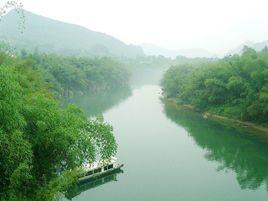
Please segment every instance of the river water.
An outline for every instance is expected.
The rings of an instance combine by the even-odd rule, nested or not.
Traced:
[[[100,99],[113,100],[110,106],[106,105],[99,110],[92,111],[90,105],[96,107],[101,101],[87,97],[81,98],[80,102],[76,99],[78,105],[82,103],[89,116],[91,112],[96,116],[96,111],[103,112],[104,120],[113,125],[118,147],[118,152],[117,156],[120,162],[124,163],[123,172],[114,174],[93,183],[89,183],[72,190],[67,198],[78,201],[137,201],[268,201],[268,143],[265,139],[250,133],[211,121],[204,119],[199,115],[176,106],[174,104],[161,102],[161,88],[156,84],[139,86],[117,99],[104,96]]]

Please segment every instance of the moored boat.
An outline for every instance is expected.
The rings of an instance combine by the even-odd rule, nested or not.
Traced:
[[[120,169],[123,167],[123,164],[121,164],[117,163],[117,158],[113,157],[110,158],[112,159],[107,160],[103,160],[97,161],[93,163],[84,165],[83,168],[85,170],[83,175],[79,178],[79,182],[83,182],[83,181],[91,179],[95,179],[111,173]]]
[[[118,180],[118,175],[124,172],[122,171],[124,170],[118,169],[114,171],[113,171],[95,179],[90,179],[84,180],[75,184],[69,188],[67,192],[65,193],[65,197],[69,200],[71,200],[83,192],[87,191],[94,188],[104,185],[111,182],[117,182]]]

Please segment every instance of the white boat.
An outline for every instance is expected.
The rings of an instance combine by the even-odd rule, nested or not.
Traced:
[[[89,163],[85,164],[84,164],[83,168],[85,171],[83,175],[79,178],[79,182],[86,180],[98,178],[104,175],[112,173],[117,170],[118,170],[123,167],[123,164],[118,164],[117,162],[117,158],[113,157],[110,158],[112,159],[106,160],[101,160],[94,162],[90,164]]]

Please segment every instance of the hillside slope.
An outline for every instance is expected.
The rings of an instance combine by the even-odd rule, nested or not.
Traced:
[[[256,43],[249,41],[246,42],[236,48],[235,49],[228,52],[228,55],[238,54],[242,54],[243,50],[244,47],[246,46],[252,48],[257,51],[261,51],[262,50],[267,46],[268,46],[268,40],[267,40],[265,41],[264,41]]]
[[[58,53],[66,55],[87,56],[104,56],[127,57],[135,57],[143,55],[143,51],[140,47],[132,45],[127,45],[114,37],[101,33],[90,30],[80,26],[61,22],[34,14],[25,10],[25,29],[22,34],[18,27],[18,21],[19,17],[14,9],[4,16],[0,24],[0,39],[9,43],[13,46],[19,49],[25,48],[24,49],[32,51],[37,48],[40,51],[50,53]]]

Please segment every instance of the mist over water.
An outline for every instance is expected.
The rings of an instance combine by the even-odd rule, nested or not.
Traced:
[[[254,200],[263,201],[267,199],[268,168],[268,147],[266,142],[251,134],[247,134],[243,131],[212,121],[204,119],[199,115],[169,103],[160,101],[162,90],[158,84],[160,76],[156,79],[134,85],[131,95],[120,100],[118,104],[112,103],[110,108],[103,111],[104,119],[113,125],[115,134],[119,147],[117,156],[120,162],[124,163],[123,174],[116,174],[116,178],[107,182],[99,181],[101,185],[86,188],[82,188],[72,200],[82,201],[87,200],[103,200],[146,201],[150,200],[157,201],[164,200],[175,201],[179,200],[196,201],[204,200],[209,201],[222,200],[220,201],[240,200],[249,201]],[[146,74],[138,81],[145,80]],[[93,106],[98,105],[91,102]]]
[[[114,90],[102,93],[92,94],[85,94],[80,96],[68,97],[63,100],[62,99],[63,105],[67,105],[70,103],[74,103],[80,107],[86,114],[87,116],[92,117],[100,115],[112,107],[114,107],[119,104],[124,100],[131,95],[131,89],[129,88],[125,88],[118,90]]]
[[[197,0],[133,1],[122,0],[106,1],[61,1],[5,0],[0,3],[0,201],[49,201],[53,200],[100,201],[263,201],[268,200],[268,50],[267,2],[263,0],[247,1]],[[113,162],[102,168],[90,166],[93,161]],[[118,157],[118,165],[114,164],[113,156]],[[85,164],[89,165],[92,169],[85,168]],[[86,181],[88,175],[93,175]]]

